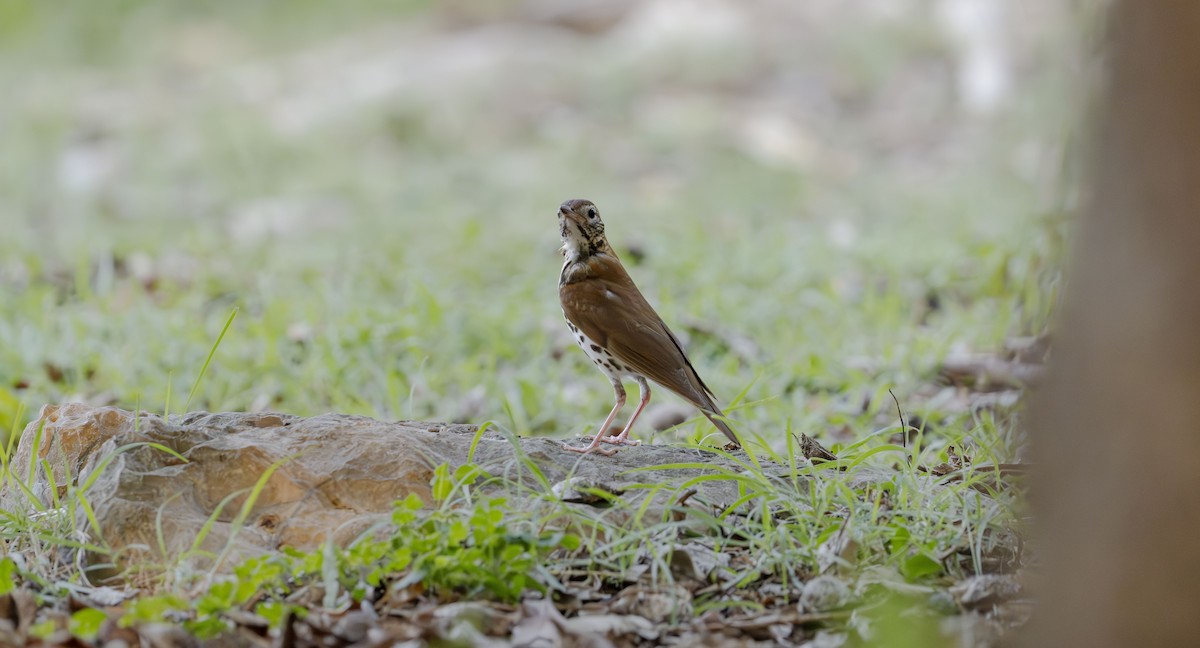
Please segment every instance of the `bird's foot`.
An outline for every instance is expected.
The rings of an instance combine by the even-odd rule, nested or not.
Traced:
[[[618,436],[605,437],[601,438],[601,442],[617,445],[637,446],[641,444],[641,440],[630,439],[625,435],[616,435]]]
[[[616,453],[616,449],[607,450],[598,446],[594,441],[591,445],[581,448],[568,445],[564,443],[562,447],[565,450],[582,454],[588,454],[594,452],[606,456],[610,456]]]

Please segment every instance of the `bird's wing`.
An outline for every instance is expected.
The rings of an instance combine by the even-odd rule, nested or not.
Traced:
[[[679,395],[707,413],[721,413],[711,396],[711,392],[703,382],[686,356],[678,340],[642,295],[617,261],[592,258],[587,263],[594,266],[585,278],[560,286],[560,297],[565,316],[589,338],[608,349],[615,357],[638,373]]]

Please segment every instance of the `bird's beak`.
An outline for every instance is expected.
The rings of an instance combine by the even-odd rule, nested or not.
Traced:
[[[560,207],[559,214],[560,219],[567,219],[582,228],[584,221],[583,217],[568,208],[565,205]]]

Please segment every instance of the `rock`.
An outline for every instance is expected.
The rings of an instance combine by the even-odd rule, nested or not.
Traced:
[[[155,415],[72,404],[60,407],[46,406],[22,436],[17,453],[19,478],[32,484],[32,492],[48,506],[50,484],[84,483],[97,470],[102,471],[86,493],[101,528],[89,531],[112,548],[139,545],[157,549],[156,519],[160,517],[166,552],[172,555],[194,548],[237,556],[256,554],[285,545],[311,549],[327,538],[346,544],[390,508],[396,497],[415,492],[428,501],[432,466],[423,453],[439,447],[440,425],[386,424],[363,417],[321,416],[308,419],[278,414],[197,413],[163,419]],[[40,467],[31,481],[26,473],[36,446],[37,457],[46,461],[54,476],[51,483]],[[7,488],[0,500],[6,510],[22,506],[23,492]],[[271,471],[244,521],[238,516],[257,482]],[[149,444],[160,444],[185,457],[186,461]],[[211,515],[216,520],[207,534],[201,532]],[[79,527],[87,526],[81,510]]]
[[[67,483],[84,484],[94,471],[101,471],[85,493],[100,526],[88,532],[113,548],[141,545],[157,557],[156,518],[160,518],[166,552],[173,556],[193,548],[219,553],[226,550],[232,560],[285,546],[311,550],[328,538],[343,546],[391,511],[393,502],[414,493],[431,502],[430,481],[437,466],[446,462],[454,468],[466,462],[477,427],[414,422],[387,423],[364,417],[331,414],[308,418],[272,413],[194,413],[163,418],[150,413],[70,404],[44,407],[38,419],[26,427],[13,462],[15,474],[45,506],[53,506],[52,486],[62,495]],[[577,477],[587,483],[606,483],[615,492],[640,480],[667,481],[661,472],[619,476],[620,471],[665,463],[706,461],[703,450],[654,446],[625,450],[605,459],[566,452],[560,442],[544,439],[508,439],[496,431],[486,433],[475,448],[474,462],[493,475],[505,475],[535,487],[538,482],[517,456],[525,453],[553,483]],[[28,494],[8,485],[0,495],[0,505],[6,510],[29,510]],[[238,517],[257,481],[273,469],[243,521]],[[705,492],[712,501],[733,502],[737,494],[732,487],[724,494],[719,487]],[[676,471],[670,478],[681,482],[703,471]],[[148,444],[159,444],[183,456],[184,460]],[[39,460],[32,478],[27,474],[34,454]],[[210,516],[216,518],[209,532],[201,533]],[[82,529],[88,525],[81,509],[77,522]],[[138,560],[137,552],[122,552],[126,560]],[[48,479],[40,461],[49,467],[54,479]]]
[[[504,480],[489,480],[481,487],[506,493],[512,507],[546,506],[544,498],[526,495],[559,483],[560,503],[583,515],[603,516],[608,524],[624,524],[640,513],[643,519],[662,519],[675,509],[686,481],[720,470],[739,474],[745,467],[695,447],[648,445],[622,449],[610,458],[567,452],[560,441],[543,438],[521,439],[492,430],[480,435],[476,426],[403,421],[390,423],[359,416],[329,414],[308,418],[272,413],[192,413],[168,418],[114,408],[70,404],[44,407],[39,417],[26,428],[12,462],[13,473],[47,509],[71,485],[89,484],[85,493],[98,525],[93,529],[79,506],[75,523],[96,543],[114,548],[122,564],[176,557],[192,549],[195,562],[211,567],[211,556],[225,556],[218,569],[228,569],[240,559],[288,546],[310,551],[328,539],[344,547],[391,512],[394,502],[413,494],[432,503],[430,484],[435,468],[444,463],[453,470],[471,460],[479,469]],[[738,484],[732,479],[698,480],[688,490],[711,511],[720,511],[739,500]],[[8,511],[31,511],[28,492],[7,482],[0,494],[0,507]],[[632,504],[626,507],[569,495],[580,491],[579,485],[596,485]],[[891,472],[862,469],[853,481],[888,481]],[[695,533],[714,533],[709,516],[688,517]],[[787,467],[763,466],[770,479],[785,476]],[[258,494],[248,507],[248,498],[262,480]],[[702,467],[655,469],[668,464]],[[808,485],[803,476],[798,482],[802,491]]]

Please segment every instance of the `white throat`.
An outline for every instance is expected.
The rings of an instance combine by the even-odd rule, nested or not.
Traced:
[[[562,227],[562,244],[559,251],[565,258],[564,267],[580,260],[582,256],[581,249],[585,246],[585,242],[581,240],[580,235],[575,227],[568,223],[564,223]]]

